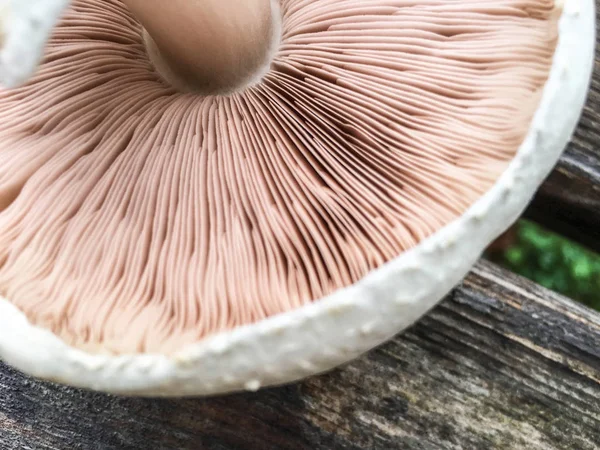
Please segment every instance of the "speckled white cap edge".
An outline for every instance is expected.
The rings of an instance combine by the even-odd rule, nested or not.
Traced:
[[[133,395],[159,395],[163,396],[206,395],[242,390],[256,390],[263,386],[286,383],[333,368],[384,342],[413,323],[433,307],[465,276],[489,243],[519,217],[537,188],[554,166],[577,124],[587,93],[594,60],[595,30],[595,0],[565,0],[563,16],[560,21],[560,38],[550,76],[529,133],[510,166],[493,188],[460,218],[414,248],[373,272],[352,286],[341,290],[308,306],[192,344],[173,356],[149,354],[145,355],[107,356],[89,354],[69,346],[48,331],[31,325],[23,314],[5,299],[0,299],[0,359],[33,376],[90,389]]]
[[[0,51],[0,85],[7,87],[16,87],[27,81],[37,68],[44,52],[45,44],[56,24],[69,4],[71,0],[0,0],[0,41],[2,45]]]

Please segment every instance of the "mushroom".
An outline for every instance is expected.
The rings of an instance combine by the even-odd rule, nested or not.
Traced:
[[[26,373],[75,386],[136,395],[205,395],[285,383],[333,368],[386,341],[424,315],[465,276],[487,245],[515,221],[556,161],[574,129],[585,99],[594,58],[594,1],[588,0],[409,0],[248,0],[244,2],[173,0],[13,0],[2,9],[3,44],[0,59],[0,171],[0,357]]]

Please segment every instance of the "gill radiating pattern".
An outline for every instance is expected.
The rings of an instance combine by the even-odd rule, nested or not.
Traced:
[[[208,335],[296,308],[351,284],[457,218],[493,184],[522,143],[546,80],[557,38],[557,13],[549,0],[282,0],[283,40],[267,76],[260,85],[228,97],[204,97],[177,93],[157,78],[145,54],[138,26],[118,0],[77,0],[56,31],[38,75],[27,86],[0,94],[0,293],[24,311],[32,322],[50,329],[69,343],[94,352],[170,352]]]

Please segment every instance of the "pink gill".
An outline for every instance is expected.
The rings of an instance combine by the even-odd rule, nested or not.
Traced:
[[[454,220],[493,185],[523,141],[547,79],[557,39],[557,12],[550,0],[282,0],[283,41],[262,84],[225,98],[180,94],[160,81],[146,57],[138,25],[118,0],[77,0],[54,34],[39,73],[27,86],[0,94],[0,294],[20,308],[34,324],[48,328],[70,344],[96,353],[173,352],[186,344],[305,305],[352,284]]]

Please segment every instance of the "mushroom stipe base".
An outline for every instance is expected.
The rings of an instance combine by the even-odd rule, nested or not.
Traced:
[[[0,300],[0,357],[8,363],[33,376],[79,387],[121,394],[163,396],[208,395],[243,390],[254,391],[262,387],[290,382],[331,369],[352,359],[382,343],[412,324],[433,307],[463,278],[489,243],[519,217],[539,185],[550,171],[573,133],[586,97],[593,64],[595,13],[593,0],[566,0],[559,26],[559,40],[550,74],[542,99],[527,136],[509,167],[492,188],[461,217],[415,247],[371,273],[355,284],[307,306],[205,339],[170,356],[155,354],[113,356],[92,354],[70,347],[47,330],[31,325],[25,316],[7,300]]]
[[[278,0],[270,0],[271,6],[271,37],[264,57],[258,64],[256,68],[250,69],[248,75],[241,77],[234,77],[231,81],[232,85],[221,85],[220,76],[215,73],[216,82],[208,80],[203,84],[198,84],[187,80],[170,67],[147,30],[142,31],[144,44],[149,58],[157,72],[164,81],[180,92],[191,93],[202,95],[215,95],[226,96],[249,89],[259,84],[270,69],[272,62],[281,42],[282,24],[280,6]]]

